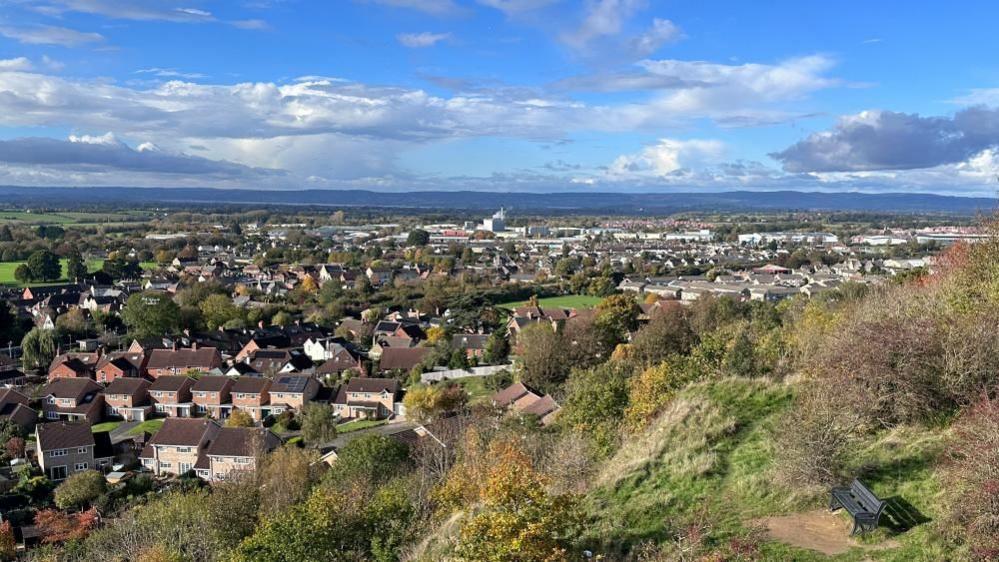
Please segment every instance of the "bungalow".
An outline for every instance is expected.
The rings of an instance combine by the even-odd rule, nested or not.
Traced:
[[[170,417],[191,417],[194,406],[192,399],[191,389],[194,383],[194,379],[181,375],[165,375],[157,378],[149,387],[149,393],[152,399],[155,411]]]
[[[145,379],[127,377],[123,378],[117,378],[105,388],[104,395],[107,416],[119,416],[126,421],[145,421],[154,410],[149,398],[150,383]]]
[[[161,376],[185,374],[191,372],[206,374],[213,370],[222,366],[222,358],[217,348],[207,347],[199,347],[195,344],[192,348],[178,349],[153,349],[149,354],[149,359],[147,365],[147,374],[154,379]]]
[[[49,420],[61,420],[77,421],[84,420],[94,423],[100,421],[103,412],[104,398],[102,393],[103,387],[88,378],[56,378],[48,383],[42,390],[42,407],[45,418]]]
[[[403,413],[401,401],[402,392],[398,380],[387,378],[354,377],[341,387],[332,404],[334,411],[343,418],[358,418],[381,419]]]
[[[75,423],[59,422],[40,424],[35,428],[36,453],[39,465],[49,479],[55,481],[62,480],[73,474],[93,469],[99,470],[110,465],[114,456],[108,431],[93,433],[89,422],[84,421]]]
[[[378,365],[378,372],[381,373],[403,372],[407,373],[422,362],[433,350],[428,347],[400,348],[390,347],[382,350]]]
[[[149,440],[138,457],[143,467],[158,476],[185,474],[194,469],[201,455],[210,442],[217,435],[221,428],[215,421],[203,418],[193,419],[167,418],[160,430]]]
[[[224,419],[228,417],[232,409],[230,393],[235,381],[226,376],[205,376],[198,379],[191,388],[195,413],[206,415],[216,419]]]
[[[552,422],[559,409],[559,405],[549,396],[539,392],[519,382],[517,382],[493,395],[492,401],[495,406],[514,411],[523,414],[536,415],[544,426]]]

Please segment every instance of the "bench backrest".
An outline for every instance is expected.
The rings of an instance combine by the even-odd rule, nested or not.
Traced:
[[[856,478],[851,485],[851,492],[863,505],[873,513],[880,514],[885,507],[887,503],[876,496],[873,492]]]

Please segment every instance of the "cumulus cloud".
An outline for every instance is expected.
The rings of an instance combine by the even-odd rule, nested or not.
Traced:
[[[214,17],[209,11],[192,6],[179,6],[171,0],[50,0],[48,9],[55,12],[64,11],[99,15],[115,19],[143,21],[168,21],[182,23],[197,23],[215,21]]]
[[[608,175],[618,177],[625,177],[651,175],[656,176],[665,176],[692,166],[701,166],[719,161],[725,150],[724,144],[716,140],[695,139],[685,140],[664,138],[635,154],[622,155],[615,159],[608,169]]]
[[[646,0],[589,0],[582,22],[578,28],[570,32],[563,34],[562,39],[566,44],[579,49],[587,47],[591,41],[603,37],[615,35],[621,32],[626,21],[647,5]]]
[[[440,33],[422,32],[420,33],[404,33],[397,35],[397,40],[404,46],[410,48],[424,48],[433,46],[439,42],[449,39],[452,35],[449,33]]]
[[[24,44],[49,45],[58,45],[70,47],[103,42],[105,37],[97,33],[84,32],[62,27],[43,25],[23,27],[0,26],[0,35],[16,40]]]
[[[832,130],[818,132],[771,156],[782,163],[784,169],[791,172],[851,172],[919,169],[964,162],[985,150],[999,146],[999,110],[982,107],[974,107],[959,111],[951,117],[933,116],[929,117],[888,111],[868,111],[842,118]]]
[[[655,52],[665,44],[675,42],[683,38],[683,33],[681,29],[671,21],[666,19],[655,18],[650,29],[641,35],[632,40],[631,50],[639,56],[648,56]]]
[[[72,136],[66,141],[48,138],[23,138],[0,141],[0,163],[10,166],[27,167],[39,167],[79,172],[98,172],[119,171],[251,180],[263,177],[286,175],[282,170],[254,168],[226,161],[220,161],[182,154],[172,154],[153,149],[148,144],[142,150],[134,150],[110,133],[100,136]]]

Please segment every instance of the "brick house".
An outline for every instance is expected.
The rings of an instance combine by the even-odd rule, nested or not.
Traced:
[[[38,425],[35,430],[36,453],[39,465],[49,479],[55,481],[62,480],[73,474],[93,469],[100,470],[110,465],[114,456],[108,432],[92,433],[90,422],[54,422]]]
[[[257,457],[276,448],[281,444],[280,438],[264,428],[221,428],[199,459],[195,467],[197,475],[202,479],[213,482],[226,480],[239,473],[255,470]]]
[[[109,384],[118,378],[127,377],[140,377],[144,374],[146,357],[145,353],[127,352],[122,352],[104,355],[97,363],[95,369],[95,380],[100,383],[105,384]]]
[[[202,453],[221,428],[215,421],[203,418],[195,419],[167,418],[160,429],[147,443],[140,454],[139,459],[143,467],[158,476],[183,474],[194,469]]]
[[[490,336],[487,334],[453,334],[451,344],[453,349],[462,349],[466,351],[466,355],[470,359],[474,357],[480,358],[484,355],[487,342]]]
[[[236,380],[231,390],[232,402],[233,406],[250,414],[255,421],[260,421],[270,413],[270,396],[269,391],[272,383],[270,379],[259,377],[247,377],[243,376]]]
[[[224,376],[205,376],[198,379],[191,388],[195,414],[206,415],[216,419],[226,419],[232,411],[231,392],[234,382],[231,378]]]
[[[49,379],[62,378],[93,378],[94,370],[100,358],[99,354],[95,353],[65,353],[54,358],[49,367],[48,372]]]
[[[211,370],[222,367],[222,358],[217,348],[207,347],[199,347],[195,344],[192,348],[174,349],[154,349],[150,351],[146,369],[148,376],[155,379],[162,376],[175,375],[181,375],[192,371],[207,375]]]
[[[48,420],[60,420],[77,421],[84,420],[94,423],[99,422],[103,414],[104,404],[103,387],[95,382],[88,378],[56,378],[47,383],[41,393],[44,418]]]
[[[340,388],[332,404],[333,410],[343,418],[358,418],[381,419],[401,413],[401,389],[397,379],[356,377],[352,379]]]
[[[107,415],[120,417],[126,421],[145,421],[153,411],[153,407],[149,395],[150,382],[144,379],[127,377],[113,379],[115,380],[104,389],[105,408]]]
[[[193,406],[191,389],[194,383],[194,379],[181,375],[163,375],[154,380],[149,389],[149,394],[156,412],[171,417],[191,417],[193,412]]]
[[[519,382],[516,382],[493,395],[492,399],[493,405],[522,414],[536,415],[544,426],[551,423],[560,408],[554,399]]]
[[[314,399],[319,392],[321,386],[316,379],[309,375],[280,375],[274,381],[269,390],[271,409],[271,413],[276,414],[281,413],[284,409],[301,410],[305,404]]]

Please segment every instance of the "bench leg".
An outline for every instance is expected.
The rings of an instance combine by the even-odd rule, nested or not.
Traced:
[[[854,523],[853,528],[850,534],[851,537],[857,535],[859,530],[860,530],[860,526],[856,519],[854,519]]]
[[[842,507],[834,495],[831,495],[831,497],[829,507],[830,511],[833,512]]]

